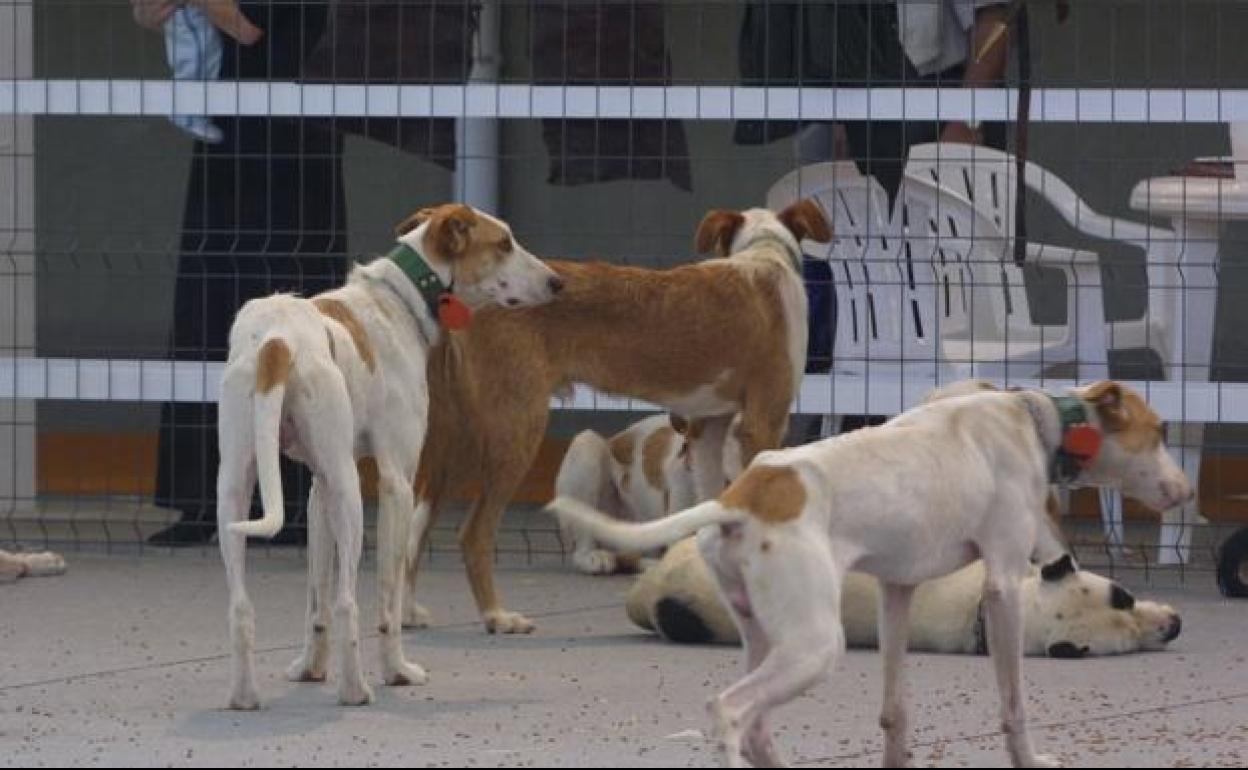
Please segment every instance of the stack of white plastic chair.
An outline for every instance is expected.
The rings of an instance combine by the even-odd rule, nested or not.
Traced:
[[[1172,365],[1182,357],[1175,349],[1177,308],[1182,281],[1177,264],[1173,231],[1097,213],[1056,175],[1028,161],[1023,179],[1029,191],[1046,201],[1076,232],[1101,240],[1121,242],[1143,250],[1147,262],[1148,304],[1135,318],[1106,321],[1102,309],[1099,257],[1095,253],[1028,240],[1027,257],[1029,264],[1048,266],[1066,265],[1072,269],[1080,299],[1078,306],[1068,306],[1068,314],[1077,313],[1079,378],[1092,379],[1107,376],[1108,351],[1150,349],[1158,356],[1166,378],[1181,378]],[[907,177],[933,183],[968,200],[1010,238],[1015,235],[1016,157],[990,148],[948,143],[913,146],[907,167]],[[1199,518],[1192,505],[1163,513],[1158,554],[1158,563],[1186,562],[1190,551],[1191,525]],[[1121,553],[1124,541],[1121,496],[1112,489],[1101,493],[1102,518],[1109,548]],[[1170,443],[1188,474],[1199,475],[1201,450],[1200,441],[1185,441],[1177,430]]]
[[[834,388],[855,377],[880,383],[903,381],[910,392],[967,377],[1035,378],[1051,365],[1079,363],[1070,326],[1036,326],[1031,320],[1022,273],[1009,259],[1007,240],[996,225],[966,199],[921,179],[907,179],[896,205],[891,210],[885,193],[875,179],[861,175],[852,163],[825,163],[799,168],[777,182],[769,192],[768,205],[776,210],[801,197],[815,198],[829,215],[836,237],[826,248],[835,281],[837,311],[832,370]],[[1077,281],[1071,276],[1071,308],[1088,299],[1098,304],[1088,312],[1101,313],[1099,292],[1093,297],[1075,296]]]

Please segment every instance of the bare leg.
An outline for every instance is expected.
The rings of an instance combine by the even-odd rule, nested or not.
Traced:
[[[906,767],[910,763],[907,749],[908,719],[905,702],[904,661],[908,645],[909,611],[914,590],[912,586],[881,584],[880,611],[881,651],[884,668],[884,696],[880,723],[885,735],[884,757],[883,762],[885,767]]]
[[[307,626],[303,653],[287,669],[288,680],[300,682],[321,682],[326,680],[329,654],[329,633],[331,617],[330,599],[334,568],[334,544],[330,535],[324,496],[325,481],[319,475],[314,477],[309,497],[307,514],[309,574],[307,618]]]

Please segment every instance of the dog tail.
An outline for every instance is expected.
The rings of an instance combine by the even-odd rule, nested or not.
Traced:
[[[642,552],[669,545],[691,535],[706,526],[741,521],[745,516],[742,512],[726,508],[717,500],[708,501],[668,517],[641,524],[616,520],[578,500],[568,497],[557,497],[546,507],[564,523],[589,532],[595,540],[620,550]]]
[[[253,407],[255,454],[263,514],[261,519],[231,523],[230,530],[247,536],[272,538],[284,527],[284,501],[280,468],[280,434],[283,403],[288,380],[293,366],[293,354],[287,341],[279,337],[270,337],[259,348]]]

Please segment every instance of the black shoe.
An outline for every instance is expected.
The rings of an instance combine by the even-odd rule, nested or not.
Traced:
[[[216,531],[216,522],[189,519],[185,518],[155,533],[149,537],[147,541],[149,545],[174,548],[202,546],[210,543]]]

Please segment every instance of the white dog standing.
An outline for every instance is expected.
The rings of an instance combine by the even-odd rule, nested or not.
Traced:
[[[506,223],[463,205],[447,205],[419,212],[400,226],[397,246],[389,255],[354,269],[345,286],[310,299],[282,295],[251,301],[242,308],[232,329],[220,403],[219,534],[230,590],[230,621],[234,670],[230,707],[254,710],[259,704],[254,675],[254,610],[244,582],[245,536],[272,536],[282,528],[284,512],[278,452],[307,464],[315,475],[308,503],[310,575],[307,638],[304,654],[288,670],[295,681],[322,681],[326,675],[331,582],[336,548],[338,570],[334,613],[343,638],[339,701],[351,705],[371,702],[372,694],[361,673],[356,585],[363,538],[363,507],[356,460],[371,455],[378,462],[380,506],[378,532],[379,631],[384,681],[392,686],[425,682],[426,672],[404,659],[401,644],[402,564],[414,510],[413,485],[427,424],[426,351],[443,335],[443,326],[464,324],[471,308],[493,303],[513,308],[548,302],[562,288],[561,281],[549,268],[515,242]],[[245,522],[258,475],[264,518]]]
[[[572,499],[556,499],[550,507],[614,547],[644,552],[699,531],[699,545],[745,642],[749,674],[711,702],[714,734],[728,766],[780,764],[767,722],[769,711],[795,698],[831,670],[847,643],[840,618],[842,585],[851,568],[876,576],[881,582],[881,643],[885,675],[881,724],[885,733],[884,764],[905,765],[908,718],[903,697],[902,664],[907,647],[910,604],[916,586],[983,558],[987,638],[1001,694],[1001,714],[1008,752],[1015,766],[1052,766],[1054,761],[1035,752],[1026,726],[1020,664],[1023,651],[1021,585],[1035,553],[1047,564],[1061,556],[1045,519],[1053,469],[1072,470],[1081,483],[1121,486],[1123,493],[1159,510],[1190,500],[1193,488],[1165,449],[1161,422],[1138,395],[1114,382],[1101,382],[1059,399],[1034,391],[977,394],[941,400],[909,411],[888,423],[794,449],[762,453],[720,497],[665,519],[642,525],[617,522]]]

